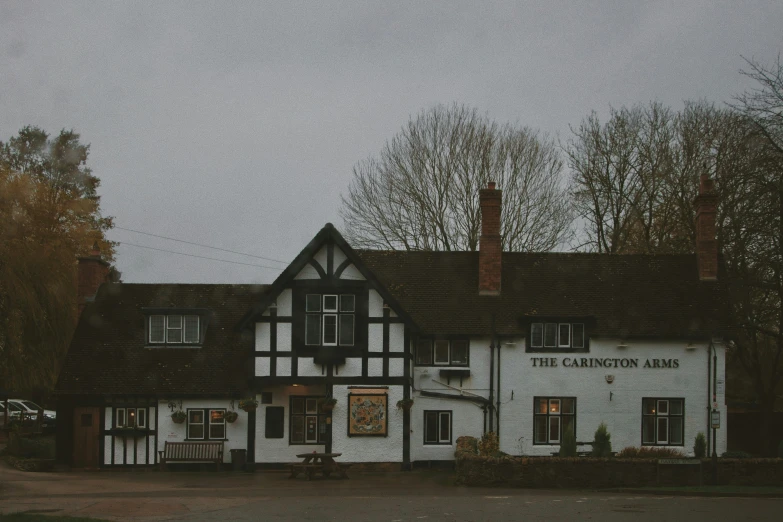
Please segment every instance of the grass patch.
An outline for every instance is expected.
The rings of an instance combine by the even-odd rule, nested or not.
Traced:
[[[770,495],[778,495],[783,497],[783,487],[775,486],[735,486],[727,485],[709,486],[704,486],[650,487],[636,488],[640,490],[651,491],[673,491],[682,492],[722,494],[737,495],[744,495],[746,494],[751,496],[755,494]]]
[[[106,519],[100,518],[74,517],[67,517],[59,515],[46,515],[39,513],[13,513],[9,515],[4,515],[0,512],[0,522],[97,522],[102,521],[107,522]]]

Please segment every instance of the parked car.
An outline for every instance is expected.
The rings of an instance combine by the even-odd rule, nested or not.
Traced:
[[[13,423],[15,419],[18,420],[23,413],[26,420],[36,421],[39,409],[43,409],[39,405],[31,401],[22,399],[8,399],[9,424]],[[56,426],[56,412],[52,410],[48,410],[44,409],[43,412],[44,417],[41,426],[42,430],[53,430]],[[5,412],[4,403],[0,401],[0,427],[5,426]]]

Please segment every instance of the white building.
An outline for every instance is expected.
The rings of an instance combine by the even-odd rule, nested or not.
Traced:
[[[724,420],[715,434],[718,454],[726,450],[724,333],[727,299],[719,274],[714,230],[715,198],[710,179],[704,179],[697,203],[697,254],[656,256],[553,253],[500,253],[500,190],[481,190],[483,224],[480,252],[414,252],[354,251],[331,224],[327,224],[270,286],[103,284],[93,299],[88,299],[59,381],[59,454],[76,467],[156,464],[165,441],[223,441],[226,462],[232,449],[245,449],[250,462],[260,466],[294,462],[296,454],[319,450],[342,453],[344,462],[392,463],[406,469],[415,463],[453,460],[457,436],[498,432],[502,451],[514,455],[549,455],[557,451],[564,428],[574,426],[578,442],[589,442],[600,422],[608,425],[614,449],[641,445],[671,446],[690,454],[698,431],[711,436],[710,413],[716,409]],[[81,259],[82,282],[100,281],[106,267],[98,258]],[[256,411],[240,411],[238,401],[252,395],[259,403]],[[174,423],[172,412],[182,410],[186,421]],[[325,399],[334,399],[333,410],[324,406]]]

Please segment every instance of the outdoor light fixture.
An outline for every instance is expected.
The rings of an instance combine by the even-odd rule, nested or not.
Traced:
[[[625,341],[626,340],[621,340],[617,347],[619,349],[624,349],[628,348],[628,346]]]
[[[685,348],[686,350],[691,351],[695,350],[696,348],[693,342],[688,342],[688,343]]]

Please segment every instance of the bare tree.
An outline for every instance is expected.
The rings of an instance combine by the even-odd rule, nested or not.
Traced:
[[[565,241],[570,231],[571,218],[567,194],[561,182],[562,162],[555,141],[530,129],[498,124],[464,106],[453,105],[448,107],[440,106],[424,111],[410,121],[377,155],[360,162],[354,168],[354,177],[342,202],[340,213],[344,221],[346,238],[361,248],[418,250],[473,251],[478,248],[481,218],[478,198],[479,190],[494,180],[503,191],[501,229],[503,249],[509,251],[549,251]]]

